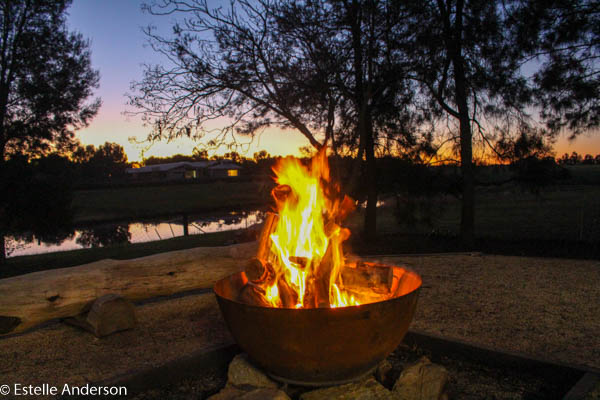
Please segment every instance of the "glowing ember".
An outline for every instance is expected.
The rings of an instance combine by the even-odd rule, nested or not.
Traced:
[[[401,269],[345,260],[341,245],[350,235],[350,231],[340,225],[355,206],[354,201],[348,197],[340,195],[338,186],[330,180],[329,169],[325,149],[311,160],[310,166],[305,166],[297,159],[290,157],[281,160],[274,168],[277,184],[272,193],[276,201],[277,214],[269,213],[265,222],[257,256],[246,269],[246,277],[249,281],[240,296],[241,301],[262,306],[292,308],[339,307],[351,306],[385,300],[393,295],[403,274]]]

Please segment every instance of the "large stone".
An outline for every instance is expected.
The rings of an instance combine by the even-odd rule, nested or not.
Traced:
[[[319,389],[305,393],[300,396],[300,400],[388,400],[394,397],[391,392],[384,387],[372,377],[359,382]]]
[[[97,298],[85,313],[64,320],[71,325],[80,327],[89,331],[98,337],[104,337],[116,332],[135,328],[137,324],[134,305],[128,300],[116,294],[107,294]]]
[[[238,354],[232,361],[229,366],[228,375],[228,385],[233,385],[239,387],[244,387],[249,386],[257,388],[276,388],[279,386],[265,374],[248,361],[247,354],[243,353],[244,354]]]
[[[393,367],[391,363],[386,359],[379,363],[374,373],[374,377],[376,378],[378,382],[385,386],[387,386],[389,380],[393,379],[390,377]]]
[[[218,393],[208,398],[207,400],[230,400],[239,399],[241,395],[242,397],[246,392],[240,389],[231,386],[227,386]]]
[[[238,398],[241,400],[291,400],[290,398],[284,391],[272,388],[259,388],[246,393]]]
[[[444,367],[433,363],[425,357],[422,357],[417,363],[404,369],[393,387],[393,392],[397,398],[404,400],[440,400],[446,398],[445,387],[448,380],[448,372]]]
[[[280,390],[272,388],[257,388],[249,390],[244,390],[231,386],[227,386],[216,394],[208,398],[207,400],[291,400],[289,396],[284,392]]]

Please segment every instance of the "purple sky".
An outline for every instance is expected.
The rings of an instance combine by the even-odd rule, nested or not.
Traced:
[[[130,143],[128,138],[132,136],[142,139],[146,137],[149,128],[143,127],[139,119],[134,117],[127,117],[122,114],[127,108],[125,95],[129,90],[130,82],[142,78],[142,63],[156,64],[164,61],[146,45],[146,39],[141,29],[150,24],[155,25],[161,33],[168,35],[175,16],[152,16],[141,11],[142,0],[75,0],[69,11],[68,23],[71,29],[78,31],[91,41],[92,61],[94,68],[99,69],[101,77],[99,89],[95,95],[102,98],[103,104],[98,114],[89,127],[80,131],[79,136],[83,143],[98,145],[108,141],[115,142],[123,145],[130,160],[139,160],[144,146]],[[251,157],[254,152],[264,148],[272,154],[297,154],[297,148],[308,144],[299,132],[272,130],[266,132],[251,146],[246,155]],[[581,154],[590,153],[594,155],[600,153],[600,135],[596,133],[587,137],[581,137],[571,144],[564,137],[559,140],[555,149],[557,155],[567,152],[577,151]],[[195,145],[191,140],[180,139],[169,143],[164,142],[153,145],[151,149],[145,152],[145,156],[155,155],[162,156],[180,153],[190,155]],[[209,1],[209,5],[218,6],[222,1]]]
[[[95,95],[101,97],[103,104],[98,114],[88,128],[79,131],[79,137],[84,144],[98,145],[108,141],[123,145],[130,161],[141,159],[141,150],[146,146],[129,143],[128,137],[135,136],[141,139],[146,137],[149,129],[143,126],[138,118],[122,115],[123,111],[127,110],[125,93],[129,92],[130,82],[142,78],[142,63],[156,64],[164,61],[146,45],[146,38],[142,31],[142,27],[152,24],[163,34],[168,34],[175,16],[153,16],[141,11],[142,0],[74,0],[69,12],[68,22],[70,29],[78,31],[91,41],[92,61],[93,67],[101,72],[100,86]],[[306,141],[299,132],[272,130],[265,133],[251,146],[246,155],[251,157],[254,152],[264,148],[272,154],[297,154],[298,147],[308,145]],[[145,156],[155,155],[162,156],[180,153],[190,155],[195,145],[191,140],[180,139],[169,143],[158,143],[153,145],[151,149],[145,152]],[[220,1],[208,2],[218,6]]]

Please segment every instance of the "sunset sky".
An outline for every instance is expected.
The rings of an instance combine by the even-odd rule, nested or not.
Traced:
[[[125,94],[129,91],[130,83],[142,77],[142,64],[159,64],[164,60],[148,46],[141,28],[150,24],[155,25],[160,33],[169,34],[175,16],[152,16],[141,11],[142,0],[75,0],[69,11],[68,24],[72,30],[78,31],[91,41],[92,61],[94,67],[100,71],[100,87],[95,94],[102,99],[103,104],[98,114],[88,128],[79,131],[79,137],[84,144],[99,145],[107,141],[119,143],[124,147],[130,161],[140,160],[145,145],[131,143],[128,138],[134,136],[141,140],[147,136],[149,128],[143,126],[139,118],[122,115],[127,110]],[[298,154],[298,148],[309,144],[298,131],[270,129],[252,144],[245,155],[251,157],[257,151],[263,149],[274,155]],[[581,154],[600,154],[600,134],[596,134],[582,137],[571,143],[564,137],[560,138],[555,148],[555,152],[559,157],[562,153],[576,151]],[[186,139],[181,139],[168,143],[156,143],[143,154],[147,157],[152,155],[165,156],[179,153],[190,154],[196,143]],[[224,1],[209,1],[210,4],[218,5]]]

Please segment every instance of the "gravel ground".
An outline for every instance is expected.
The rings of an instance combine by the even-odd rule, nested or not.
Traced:
[[[600,262],[594,261],[480,255],[429,255],[377,258],[384,263],[406,265],[422,275],[423,285],[412,328],[502,350],[515,351],[545,359],[600,368]],[[0,339],[0,375],[4,383],[20,382],[61,384],[65,382],[77,384],[102,380],[133,370],[157,365],[208,346],[227,343],[231,340],[220,316],[212,293],[149,303],[138,308],[139,327],[135,331],[122,332],[103,339],[98,339],[73,327],[55,324],[21,335]]]
[[[377,259],[382,262],[405,265],[421,274],[423,281],[416,315],[411,328],[488,346],[501,350],[515,351],[545,359],[600,368],[600,270],[600,262],[596,261],[481,255],[444,255],[440,256],[406,257],[388,257]]]

